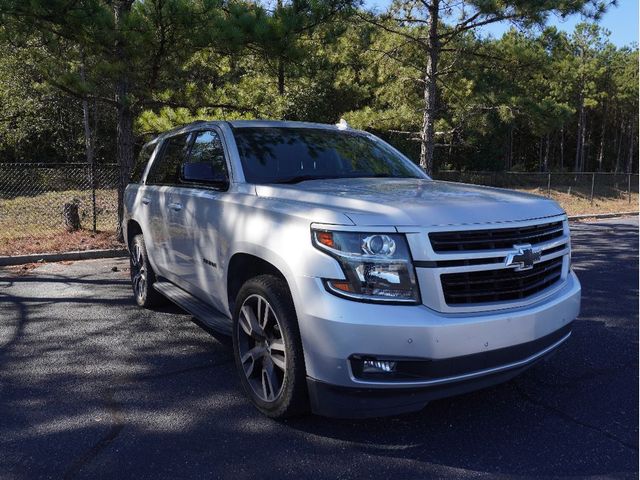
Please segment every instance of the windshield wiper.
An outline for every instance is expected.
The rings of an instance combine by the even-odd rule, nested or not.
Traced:
[[[350,175],[346,174],[336,175],[299,175],[276,180],[270,183],[285,184],[293,184],[313,180],[336,179],[347,179],[370,178],[412,178],[410,177],[402,177],[389,173],[374,173],[368,174],[362,173],[360,174]]]
[[[276,180],[271,183],[279,184],[292,184],[299,183],[304,181],[315,180],[333,179],[346,178],[342,175],[327,175],[323,176],[313,175],[299,175]]]

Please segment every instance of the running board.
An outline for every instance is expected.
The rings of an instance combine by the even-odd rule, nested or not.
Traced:
[[[208,327],[220,333],[231,336],[231,320],[213,307],[200,300],[181,288],[167,281],[154,282],[153,288],[173,302],[185,310]]]

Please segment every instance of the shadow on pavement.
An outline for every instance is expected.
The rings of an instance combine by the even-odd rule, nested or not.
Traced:
[[[480,474],[519,476],[637,476],[638,466],[638,232],[636,226],[608,224],[604,226],[577,226],[574,232],[574,264],[583,286],[583,308],[571,338],[556,354],[509,383],[470,394],[434,402],[417,414],[363,421],[334,420],[311,416],[280,422],[269,420],[255,411],[241,393],[231,350],[190,320],[179,308],[171,306],[153,311],[140,310],[133,304],[125,272],[109,273],[109,266],[71,269],[67,279],[47,273],[11,278],[0,276],[0,476],[9,478],[125,476],[145,478],[199,478],[203,477],[270,478],[287,476],[323,478],[356,477],[388,478],[471,477]]]

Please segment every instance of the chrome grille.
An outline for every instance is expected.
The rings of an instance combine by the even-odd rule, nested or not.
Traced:
[[[530,270],[518,271],[510,268],[458,273],[442,274],[441,281],[446,303],[450,305],[455,305],[520,300],[535,294],[549,287],[560,280],[562,272],[563,256],[537,263]]]
[[[516,244],[528,244],[535,245],[555,239],[563,235],[563,221],[524,227],[495,229],[440,232],[432,232],[428,235],[435,253],[446,253],[462,251],[491,250],[498,249],[510,249]]]

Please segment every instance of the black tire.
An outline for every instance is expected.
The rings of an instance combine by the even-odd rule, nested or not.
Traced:
[[[163,296],[152,287],[156,280],[156,276],[149,261],[144,239],[142,234],[138,234],[133,239],[130,246],[130,271],[133,291],[136,302],[140,307],[149,308],[163,304],[165,300]]]
[[[257,409],[269,417],[279,419],[304,414],[309,408],[304,359],[296,313],[288,286],[283,279],[270,275],[262,275],[249,280],[243,285],[236,299],[233,317],[233,328],[232,337],[235,362],[243,389]],[[254,312],[254,320],[266,318],[263,329],[253,329],[253,335],[246,330],[250,326],[247,314],[250,310]],[[265,300],[272,313],[260,314],[267,310],[263,300]],[[282,381],[278,388],[273,387],[277,380]]]

